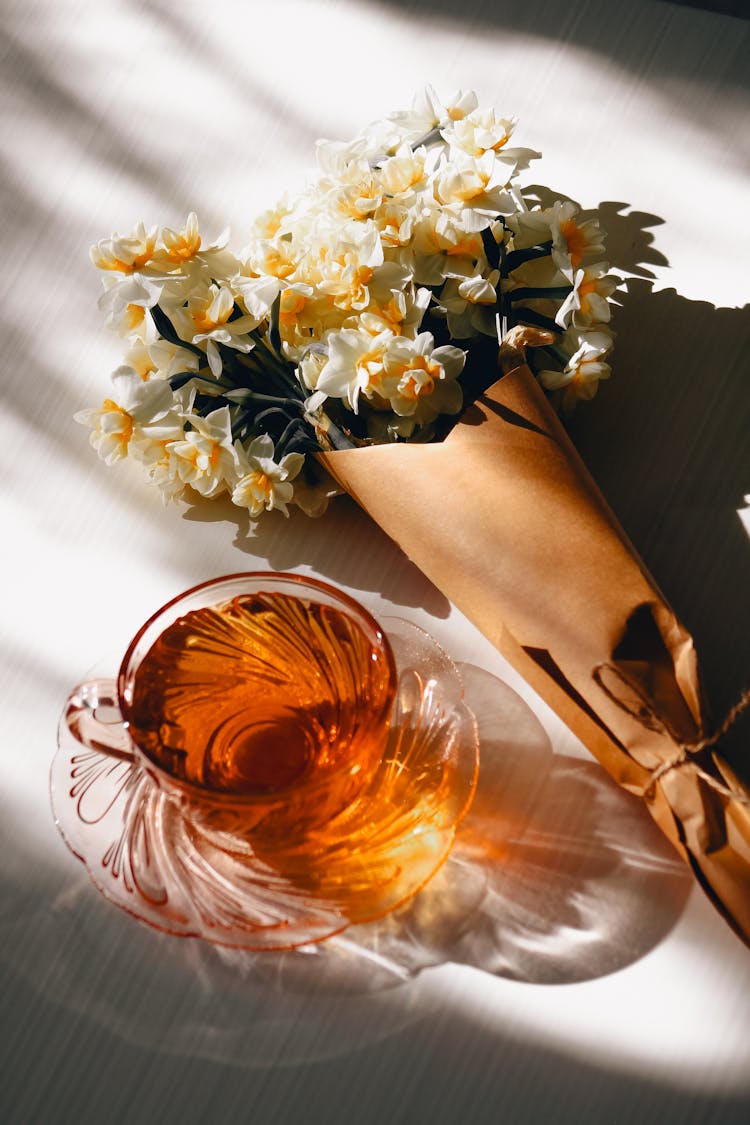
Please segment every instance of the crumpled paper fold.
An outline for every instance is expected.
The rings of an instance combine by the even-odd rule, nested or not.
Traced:
[[[706,728],[694,645],[644,566],[577,453],[529,368],[522,362],[497,381],[464,415],[442,443],[384,445],[319,454],[321,462],[337,481],[401,547],[410,559],[483,633],[574,732],[620,785],[644,799],[657,823],[691,867],[707,893],[744,940],[750,944],[750,795],[713,747],[693,753]]]

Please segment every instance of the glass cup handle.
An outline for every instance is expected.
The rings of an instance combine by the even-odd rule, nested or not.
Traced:
[[[84,746],[114,758],[130,762],[134,761],[133,745],[121,715],[119,704],[116,681],[112,679],[101,679],[86,682],[76,687],[68,698],[64,714],[64,721],[73,737]]]

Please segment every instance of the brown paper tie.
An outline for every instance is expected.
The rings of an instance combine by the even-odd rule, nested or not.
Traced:
[[[644,728],[664,734],[677,744],[677,752],[651,772],[648,783],[643,792],[643,797],[650,797],[656,784],[668,773],[690,763],[702,780],[719,794],[750,809],[750,796],[740,792],[721,781],[704,769],[695,759],[702,752],[714,746],[724,738],[737,720],[750,706],[750,689],[746,690],[737,702],[731,707],[721,724],[713,733],[692,741],[683,741],[663,718],[656,713],[649,699],[645,696],[640,687],[615,666],[603,662],[594,669],[593,678],[597,684],[617,707],[640,723]],[[606,684],[602,675],[605,670],[620,680],[638,698],[639,706],[636,711]]]

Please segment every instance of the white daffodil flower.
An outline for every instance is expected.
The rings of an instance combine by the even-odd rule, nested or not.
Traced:
[[[294,493],[293,481],[304,465],[304,455],[297,453],[288,453],[278,463],[273,460],[274,444],[270,435],[262,435],[252,440],[244,449],[240,442],[236,443],[235,448],[240,478],[232,490],[232,501],[236,505],[247,509],[251,517],[257,517],[265,510],[278,510],[288,517],[288,503],[292,500]]]
[[[360,221],[372,216],[382,202],[384,189],[380,176],[374,173],[367,162],[363,161],[348,169],[344,179],[327,183],[323,180],[319,185],[319,190],[324,193],[323,204],[329,208],[333,215],[342,217],[346,220],[352,219]]]
[[[612,349],[612,336],[604,329],[577,331],[571,328],[562,342],[570,348],[576,347],[563,371],[543,370],[539,372],[539,379],[542,385],[550,390],[565,389],[564,405],[567,410],[571,409],[577,399],[587,400],[593,398],[597,391],[599,382],[610,377],[611,369],[604,359]]]
[[[457,120],[449,122],[441,128],[441,135],[451,147],[462,151],[474,157],[478,157],[489,151],[496,152],[506,145],[517,123],[517,118],[498,117],[493,109],[481,110],[477,108],[467,115]]]
[[[394,337],[393,333],[387,330],[374,337],[367,332],[361,330],[345,329],[337,333],[332,333],[328,339],[328,360],[319,375],[316,389],[330,397],[344,399],[354,412],[358,412],[360,393],[380,404],[384,398],[384,356],[385,348]]]
[[[317,248],[317,257],[314,268],[317,277],[308,275],[306,279],[322,294],[329,296],[336,307],[347,312],[360,312],[367,308],[370,301],[370,284],[377,268],[384,265],[384,254],[378,229],[374,222],[346,226],[338,243],[331,246],[324,245]],[[397,263],[388,263],[388,272],[403,281],[403,275]]]
[[[328,360],[327,349],[322,345],[316,345],[315,348],[309,349],[301,356],[297,370],[300,382],[309,391],[316,392],[320,375]],[[305,409],[316,409],[310,407],[306,404]]]
[[[469,208],[437,206],[433,202],[432,206],[423,210],[415,230],[413,245],[414,276],[416,283],[424,285],[439,285],[447,277],[468,277],[477,274],[479,262],[486,262],[481,234],[481,230],[490,225],[488,219],[474,214]]]
[[[142,380],[131,367],[122,366],[113,373],[113,397],[105,399],[100,407],[81,411],[74,415],[74,421],[91,427],[90,442],[105,463],[110,464],[127,456],[132,442],[139,432],[143,435],[152,424],[162,421],[174,408],[174,398],[169,383],[159,379]]]
[[[361,137],[351,142],[342,142],[323,139],[318,140],[315,147],[315,155],[318,168],[328,180],[344,180],[352,165],[360,165],[367,162],[367,142]]]
[[[412,284],[406,284],[400,289],[391,290],[390,296],[387,302],[383,303],[372,302],[368,310],[359,315],[359,324],[374,337],[387,330],[398,336],[413,337],[417,335],[423,316],[431,301],[431,291],[426,288],[417,288]]]
[[[180,265],[195,258],[201,248],[201,237],[196,212],[191,212],[182,231],[175,231],[169,228],[162,228],[160,240],[161,244],[160,250],[164,260],[172,265]]]
[[[155,227],[148,231],[141,221],[131,235],[124,236],[117,234],[108,239],[101,240],[91,248],[90,253],[93,264],[100,269],[130,275],[146,271],[150,268],[156,247],[159,229]]]
[[[579,268],[585,259],[597,260],[604,251],[603,233],[597,222],[593,219],[581,221],[579,210],[574,203],[567,201],[556,201],[549,212],[550,224],[550,231],[553,241],[552,257],[559,270],[568,273]]]
[[[391,340],[385,349],[384,366],[387,379],[382,388],[388,395],[390,406],[397,415],[414,418],[418,424],[423,425],[434,421],[441,413],[456,414],[462,407],[462,390],[456,380],[465,365],[465,352],[449,344],[435,348],[433,335],[426,331],[412,340],[402,337]]]
[[[380,180],[387,195],[392,196],[403,195],[416,189],[423,180],[425,170],[426,152],[424,148],[420,148],[415,151],[407,144],[402,144],[394,155],[386,160],[380,168]]]
[[[586,327],[595,322],[607,322],[612,318],[609,298],[617,287],[618,279],[613,275],[606,274],[606,265],[600,262],[577,270],[563,271],[563,275],[569,280],[573,287],[571,292],[562,304],[555,318],[556,323],[565,328],[570,321],[577,327]]]
[[[486,276],[479,275],[462,279],[458,284],[458,294],[472,305],[484,305],[495,306],[497,299],[496,288],[499,284],[500,274],[498,270],[493,270]]]
[[[236,483],[238,471],[237,457],[232,439],[229,411],[227,407],[220,407],[205,418],[191,413],[186,420],[190,426],[180,439],[167,443],[165,450],[167,455],[166,470],[168,477],[178,489],[188,485],[204,497],[213,497]]]
[[[507,170],[495,157],[494,152],[487,152],[478,158],[459,152],[453,160],[445,160],[436,177],[435,189],[436,199],[445,204],[460,204],[489,217],[514,211],[515,206],[511,197],[506,190],[511,177]]]
[[[497,289],[500,279],[499,271],[490,271],[486,276],[479,275],[462,279],[450,277],[441,291],[438,301],[438,307],[445,310],[449,333],[454,339],[466,339],[480,333],[494,337],[496,333],[495,317],[497,306]]]
[[[284,281],[293,275],[298,265],[299,250],[291,240],[275,236],[270,238],[253,240],[243,253],[243,273],[258,276],[271,276]]]
[[[443,103],[432,86],[428,85],[415,96],[411,110],[398,112],[390,115],[389,120],[395,122],[406,140],[418,141],[444,123],[462,119],[477,108],[478,102],[476,94],[472,91],[463,92],[459,90]]]
[[[145,339],[149,330],[149,322],[146,316],[147,310],[158,304],[168,277],[155,278],[132,274],[123,275],[109,274],[103,278],[104,290],[98,301],[98,307],[105,317],[105,323],[123,336],[138,335]]]
[[[402,200],[386,199],[373,217],[378,226],[380,233],[380,238],[384,251],[399,251],[409,246],[413,238],[415,226],[417,209],[413,204],[409,205]]]
[[[130,368],[144,381],[154,378],[168,380],[173,374],[189,371],[197,371],[199,364],[198,358],[194,353],[160,337],[152,342],[147,343],[137,337],[127,349],[124,356],[126,366]]]
[[[258,324],[269,316],[272,305],[282,288],[282,281],[272,275],[264,275],[247,277],[240,274],[233,278],[233,286],[241,296],[246,310],[250,317],[254,318]]]
[[[159,235],[158,227],[147,230],[141,221],[130,236],[116,235],[95,244],[90,251],[92,261],[104,274],[105,291],[99,301],[99,308],[104,312],[107,324],[125,335],[137,330],[143,322],[143,314],[136,311],[150,308],[158,303],[164,284],[169,280],[170,274],[157,259],[156,248]]]
[[[168,308],[174,326],[181,339],[197,344],[205,343],[208,363],[212,374],[218,378],[221,374],[223,365],[217,345],[221,344],[240,352],[250,352],[254,347],[254,341],[247,339],[247,334],[258,326],[258,319],[250,315],[234,316],[236,297],[229,285],[212,283],[208,285],[203,282],[192,291],[187,300],[187,307]]]
[[[182,230],[173,230],[167,227],[162,228],[153,258],[154,268],[160,268],[177,278],[182,277],[187,280],[210,277],[231,276],[240,268],[237,259],[226,247],[230,233],[225,229],[213,243],[205,245],[202,239],[196,214],[191,211]]]

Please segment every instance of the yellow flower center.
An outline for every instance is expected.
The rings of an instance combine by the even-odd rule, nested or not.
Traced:
[[[184,234],[180,236],[166,248],[166,257],[171,261],[177,263],[188,261],[192,259],[198,252],[201,246],[201,236],[197,233],[193,235]]]
[[[287,254],[274,247],[269,247],[266,252],[263,264],[265,272],[283,280],[295,271],[295,263],[290,260]]]
[[[282,293],[280,305],[279,319],[282,324],[288,327],[293,326],[298,316],[304,309],[308,299],[303,295],[290,290],[286,290]]]
[[[455,242],[450,241],[433,229],[430,236],[431,240],[438,250],[449,256],[461,256],[478,257],[481,253],[483,248],[480,236],[472,234],[457,238]]]
[[[360,356],[356,364],[358,375],[360,376],[362,388],[376,390],[380,388],[383,376],[382,355],[381,351],[369,351]]]
[[[440,365],[424,356],[417,356],[408,366],[399,384],[399,392],[405,398],[413,401],[430,394],[434,391],[435,380],[439,378],[440,372]],[[416,372],[424,373],[421,377]]]
[[[126,446],[129,442],[133,432],[133,420],[129,413],[111,399],[104,399],[102,406],[102,413],[114,413],[118,415],[120,428],[117,432],[119,440]]]
[[[338,278],[334,282],[338,291],[334,296],[334,302],[337,307],[343,309],[362,308],[367,304],[369,297],[367,287],[374,273],[374,268],[367,266],[356,266],[347,277],[347,265],[346,256],[342,256],[336,261],[336,265],[341,267],[341,272]]]
[[[572,218],[561,224],[560,230],[565,239],[572,266],[577,269],[585,254],[586,244],[585,232],[577,225]]]
[[[133,332],[143,324],[145,317],[145,309],[141,306],[132,304],[128,304],[126,308],[126,312],[125,316],[126,326],[129,332]]]
[[[386,306],[373,305],[370,310],[378,319],[394,330],[397,334],[403,323],[403,314],[401,306],[395,297],[390,300]],[[379,326],[372,334],[376,334],[381,330]]]
[[[195,311],[192,315],[193,322],[200,333],[210,333],[228,321],[232,311],[232,307],[228,308],[225,312],[220,312],[215,316],[211,315],[211,304],[204,309]]]
[[[397,246],[405,244],[402,240],[400,223],[395,217],[388,217],[384,222],[381,228],[381,241],[391,246]]]
[[[421,382],[414,376],[407,376],[401,388],[401,393],[403,397],[411,400],[419,399],[422,395],[433,392],[434,386],[431,380]]]
[[[267,497],[271,494],[272,484],[268,475],[261,470],[256,470],[251,475],[252,485]]]
[[[358,220],[363,220],[377,207],[379,200],[379,193],[372,179],[363,180],[348,187],[341,193],[337,200],[337,208],[344,214]]]
[[[476,257],[481,253],[482,247],[481,238],[475,235],[471,235],[463,239],[460,239],[452,246],[447,249],[448,256],[467,256]]]
[[[581,309],[585,312],[588,307],[590,296],[598,291],[597,278],[584,278],[578,288],[578,294]]]
[[[456,184],[452,193],[453,199],[466,202],[481,196],[484,192],[490,180],[490,175],[481,168],[465,172]]]
[[[111,254],[99,252],[96,256],[96,265],[102,269],[130,274],[139,271],[149,262],[153,254],[155,243],[155,239],[148,239],[142,252],[134,256],[131,262],[124,261]]]

